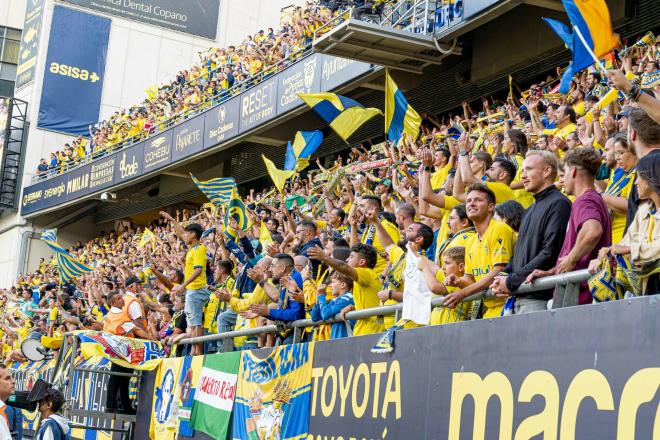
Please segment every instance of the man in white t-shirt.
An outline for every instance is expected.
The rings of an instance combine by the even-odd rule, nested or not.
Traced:
[[[5,412],[6,408],[6,404],[5,403],[15,391],[15,381],[10,372],[4,364],[0,364],[0,439],[12,439],[11,435],[8,418]]]

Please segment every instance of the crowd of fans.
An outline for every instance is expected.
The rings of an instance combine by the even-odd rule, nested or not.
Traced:
[[[90,128],[89,137],[81,136],[50,154],[50,159],[42,158],[37,167],[37,176],[43,178],[63,172],[90,157],[99,157],[121,148],[124,142],[141,140],[152,134],[177,123],[204,109],[219,103],[266,79],[285,68],[300,57],[311,44],[314,33],[336,13],[336,9],[330,9],[315,2],[309,2],[303,7],[291,7],[283,9],[279,30],[269,28],[247,36],[240,45],[231,45],[225,48],[210,48],[207,52],[199,52],[200,62],[189,69],[180,71],[171,82],[147,89],[147,98],[141,103],[114,113],[107,119]]]
[[[302,335],[308,341],[380,333],[394,324],[394,316],[380,316],[354,321],[345,318],[347,312],[403,301],[406,258],[419,258],[418,270],[431,293],[444,297],[443,305],[432,309],[430,325],[546,310],[553,300],[553,289],[518,294],[517,288],[538,278],[589,268],[593,274],[606,264],[622,265],[617,256],[627,257],[634,279],[625,294],[660,294],[660,212],[660,109],[659,52],[657,44],[622,52],[606,75],[593,68],[576,75],[569,96],[553,93],[558,80],[549,79],[521,93],[510,92],[504,101],[483,100],[477,112],[466,102],[460,114],[437,116],[424,114],[419,138],[405,137],[400,144],[360,145],[324,164],[317,160],[318,170],[298,174],[285,185],[284,193],[250,190],[244,196],[249,222],[244,231],[239,219],[208,203],[198,208],[164,211],[150,225],[136,225],[128,220],[117,222],[114,230],[69,249],[70,254],[96,270],[68,284],[59,284],[55,261],[42,260],[35,273],[19,277],[16,285],[0,294],[2,354],[6,361],[24,360],[18,346],[27,337],[61,338],[67,330],[92,329],[162,341],[171,355],[261,347],[292,342],[293,330],[281,325],[278,332],[190,346],[176,344],[183,338],[295,321],[307,317],[320,323]],[[256,61],[259,45],[274,40],[267,34],[241,46],[247,58],[234,60],[249,71],[270,64]],[[183,74],[179,85],[227,63],[228,51],[214,50],[208,56],[208,65]],[[580,287],[579,304],[591,304],[596,298],[585,282]],[[151,110],[162,113],[170,86],[160,90]],[[311,32],[315,18],[301,25],[299,9],[291,20]],[[94,135],[99,139],[116,130],[109,124]],[[346,172],[348,165],[362,164],[363,172]],[[473,295],[487,289],[492,293],[477,300]],[[336,316],[337,322],[323,323]]]

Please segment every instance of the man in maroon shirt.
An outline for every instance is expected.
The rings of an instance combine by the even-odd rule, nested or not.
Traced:
[[[548,271],[536,270],[529,275],[527,282],[531,282],[533,279],[572,271],[587,268],[590,260],[596,258],[601,248],[611,246],[611,225],[608,210],[601,196],[594,188],[594,180],[600,166],[601,160],[600,155],[592,148],[577,148],[567,152],[564,158],[565,164],[565,192],[576,197],[573,204],[566,234],[555,268]],[[592,300],[587,284],[583,282],[580,287],[579,304],[590,304]]]

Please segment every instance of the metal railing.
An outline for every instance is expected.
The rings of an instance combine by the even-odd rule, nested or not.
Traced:
[[[87,154],[83,158],[51,168],[41,173],[33,174],[32,183],[42,182],[68,172],[132,146],[138,143],[155,136],[199,114],[223,103],[234,97],[243,93],[260,84],[274,75],[283,71],[292,65],[313,54],[310,44],[304,48],[291,54],[286,58],[272,65],[267,66],[257,73],[246,78],[242,81],[216,95],[208,96],[203,94],[204,100],[190,108],[148,128],[131,137],[97,151]],[[223,65],[176,87],[182,89],[191,85],[202,84],[215,80],[212,76],[229,65]]]
[[[552,305],[554,309],[578,305],[579,287],[580,283],[587,281],[591,275],[585,269],[538,279],[529,284],[523,284],[515,293],[527,293],[544,290],[555,289],[555,293]],[[251,336],[276,333],[286,329],[293,329],[294,333],[293,340],[294,344],[301,341],[302,329],[344,321],[336,317],[330,320],[322,321],[313,321],[308,318],[286,323],[272,324],[253,328],[231,331],[218,334],[187,338],[180,340],[178,344],[187,345],[207,342],[222,341],[236,337]],[[398,304],[388,305],[352,311],[345,314],[346,320],[357,320],[380,316],[395,315],[395,322],[404,304]],[[476,293],[462,300],[466,302],[494,296],[490,290]],[[444,295],[432,299],[431,308],[443,307]],[[228,351],[229,345],[222,343],[223,351]]]

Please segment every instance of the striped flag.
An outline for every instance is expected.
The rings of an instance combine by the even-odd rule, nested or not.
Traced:
[[[359,103],[352,99],[332,93],[317,93],[315,94],[299,94],[298,96],[323,119],[327,122],[334,131],[345,141],[359,128],[366,122],[377,115],[382,115],[382,112],[376,108],[365,108]]]
[[[58,253],[63,253],[68,254],[67,250],[57,243],[57,229],[51,229],[47,230],[44,230],[41,235],[41,240],[43,241],[50,247]]]
[[[60,283],[68,283],[72,279],[93,271],[93,269],[81,263],[68,254],[59,252],[57,252],[56,256],[59,273]]]
[[[219,206],[227,206],[231,199],[232,193],[236,187],[236,183],[233,177],[222,177],[204,181],[198,181],[191,173],[191,178],[195,184],[214,205]]]

